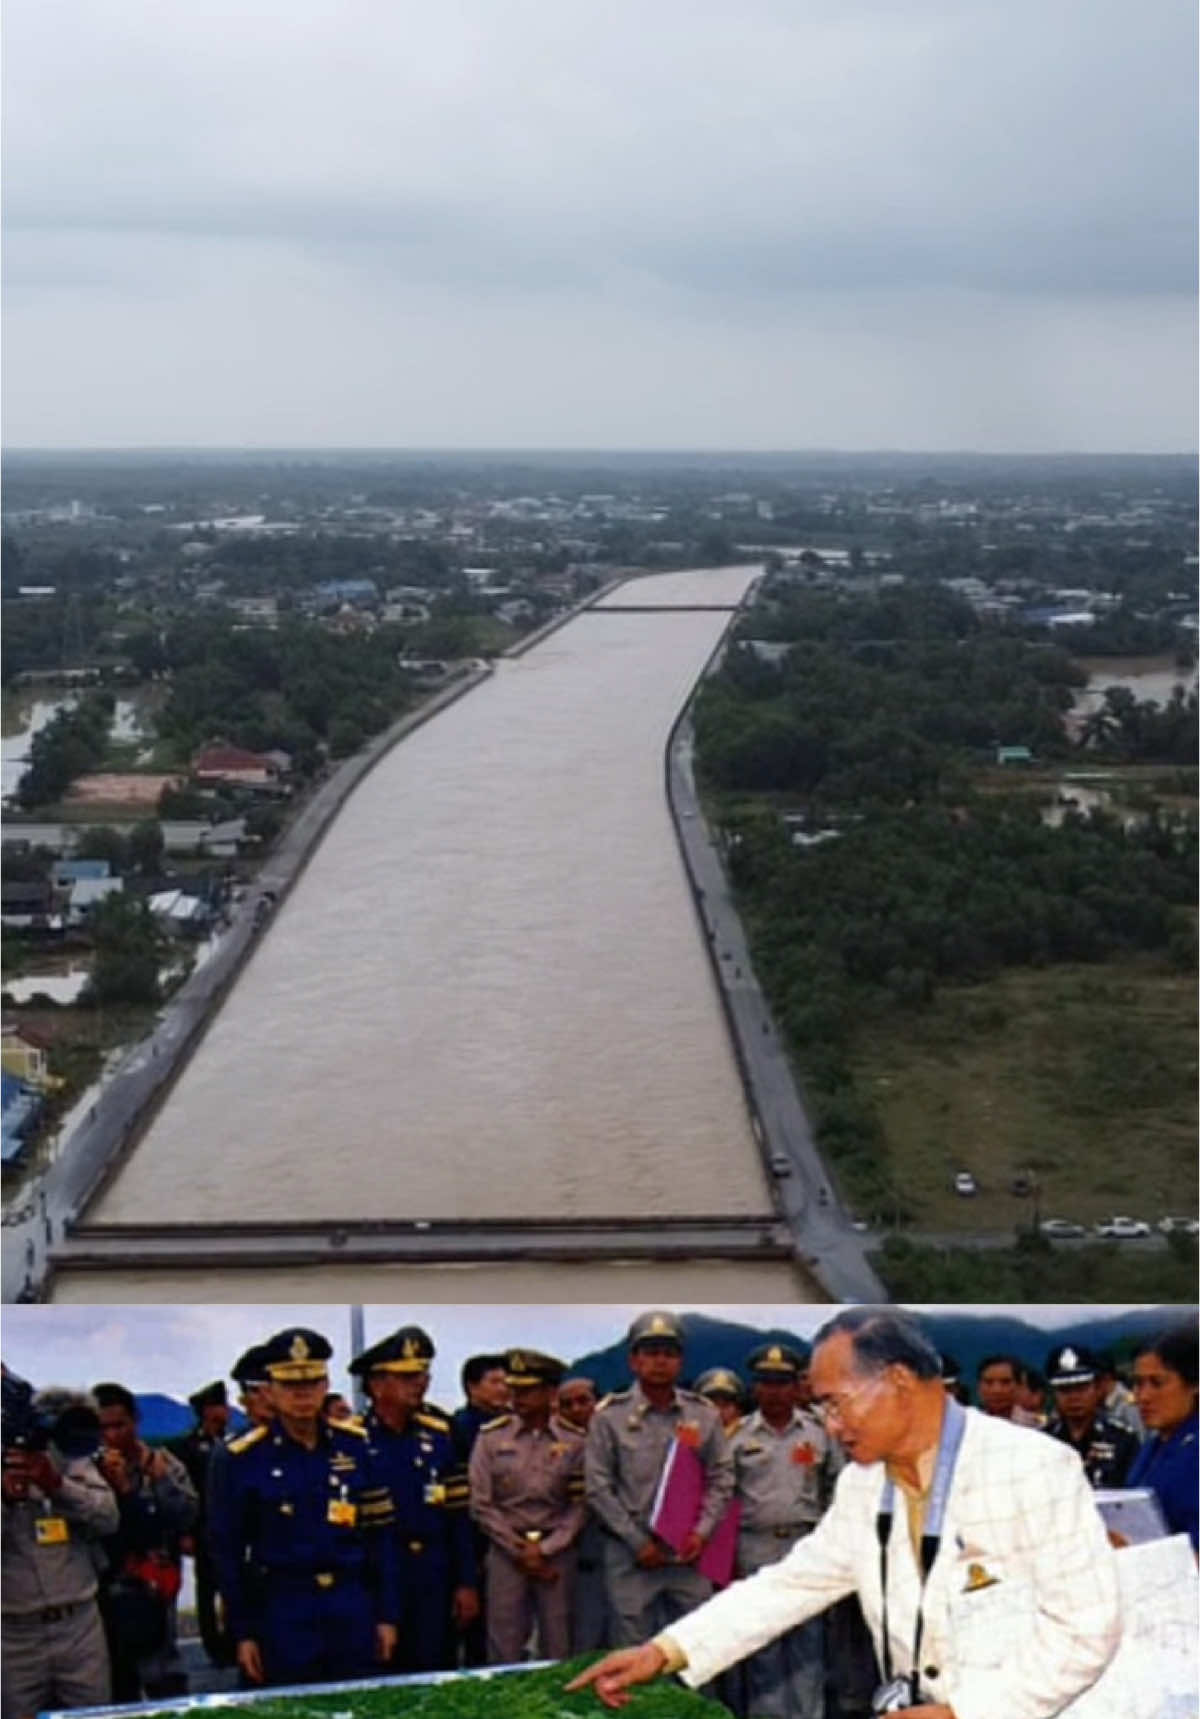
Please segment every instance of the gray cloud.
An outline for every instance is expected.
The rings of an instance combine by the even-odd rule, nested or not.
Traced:
[[[1136,407],[1137,433],[1168,446],[1191,434],[1189,303],[1195,275],[1195,22],[1190,0],[1015,0],[1003,9],[938,0],[751,0],[736,9],[719,0],[614,0],[600,9],[540,0],[463,0],[435,11],[412,0],[207,0],[203,8],[163,8],[157,1],[11,0],[6,14],[8,350],[34,353],[69,372],[137,377],[90,433],[146,440],[162,424],[186,440],[219,433],[220,404],[199,375],[148,373],[136,345],[208,344],[210,358],[238,350],[256,400],[225,404],[231,430],[270,439],[273,392],[289,393],[264,325],[304,305],[312,376],[329,409],[319,440],[422,442],[441,355],[463,341],[476,353],[476,389],[508,388],[512,368],[493,343],[519,350],[543,438],[594,444],[601,423],[629,442],[662,410],[633,354],[653,353],[675,387],[688,365],[711,365],[714,327],[726,342],[721,413],[681,412],[678,422],[728,445],[762,422],[758,350],[767,332],[805,351],[815,325],[838,325],[844,397],[877,398],[906,365],[913,382],[928,362],[927,330],[951,296],[957,379],[975,376],[974,421],[1014,421],[1017,393],[1035,403],[1027,436],[1072,419],[1054,370],[992,379],[988,351],[1010,326],[1041,363],[1071,299],[1096,337],[1099,374],[1139,370],[1158,417]],[[365,362],[365,331],[394,348],[419,324],[428,362],[411,355],[408,394],[422,409],[385,415],[338,384],[337,359]],[[9,433],[15,440],[72,438],[49,412],[32,363],[18,358],[9,375]],[[586,375],[597,346],[619,367],[626,417],[610,414],[605,379],[568,409],[552,377],[570,356],[570,328],[581,336],[573,368]],[[1115,391],[1077,416],[1079,433],[1133,446],[1129,402]],[[442,432],[469,445],[506,420],[501,398],[479,398]],[[846,412],[840,435],[869,444],[879,425]],[[942,406],[940,442],[961,432],[962,416]],[[894,350],[879,374],[878,329],[887,328]],[[861,333],[852,338],[836,299],[854,307]],[[991,320],[969,329],[971,303]]]

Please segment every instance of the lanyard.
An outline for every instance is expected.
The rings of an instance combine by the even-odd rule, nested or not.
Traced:
[[[966,1424],[966,1412],[954,1399],[947,1397],[929,1502],[920,1546],[921,1585],[914,1631],[910,1688],[913,1704],[918,1703],[919,1661],[924,1621],[923,1609],[926,1584],[939,1550],[946,1507],[958,1454]],[[885,1481],[876,1522],[880,1551],[880,1571],[882,1603],[883,1670],[885,1682],[891,1682],[893,1675],[888,1619],[888,1549],[894,1509],[895,1488],[890,1475]]]

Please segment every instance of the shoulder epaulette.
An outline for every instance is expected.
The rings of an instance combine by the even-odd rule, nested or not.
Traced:
[[[515,1418],[509,1413],[504,1413],[482,1424],[479,1429],[481,1433],[497,1429],[509,1424]]]
[[[450,1430],[449,1422],[440,1416],[428,1411],[418,1411],[414,1417],[416,1422],[421,1425],[447,1434]]]
[[[354,1418],[331,1423],[333,1430],[347,1433],[365,1440],[370,1436],[368,1430],[361,1420]]]
[[[618,1403],[628,1400],[632,1394],[631,1388],[626,1390],[610,1392],[603,1396],[596,1406],[597,1411]]]
[[[241,1454],[250,1449],[263,1439],[268,1436],[269,1428],[263,1425],[259,1425],[230,1441],[226,1446],[231,1454]]]

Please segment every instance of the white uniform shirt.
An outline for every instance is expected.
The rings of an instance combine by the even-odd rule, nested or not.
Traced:
[[[957,1719],[1051,1719],[1099,1678],[1121,1641],[1121,1614],[1115,1559],[1078,1458],[1073,1450],[1028,1430],[969,1411],[945,1513],[940,1552],[926,1587],[920,1667],[922,1699],[951,1706]],[[820,1524],[782,1559],[732,1587],[671,1626],[666,1633],[686,1656],[685,1682],[697,1688],[741,1658],[848,1594],[857,1593],[878,1652],[882,1634],[882,1597],[876,1521],[885,1477],[883,1464],[848,1466],[839,1477],[833,1505]],[[909,1673],[921,1578],[908,1531],[903,1495],[897,1490],[888,1553],[888,1621],[894,1674]]]

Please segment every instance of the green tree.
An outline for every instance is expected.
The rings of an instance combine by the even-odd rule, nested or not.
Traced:
[[[168,953],[168,941],[158,927],[146,903],[122,892],[110,895],[93,910],[87,925],[95,950],[86,995],[90,1001],[105,1006],[118,1004],[155,1005],[161,1000],[159,973]]]

